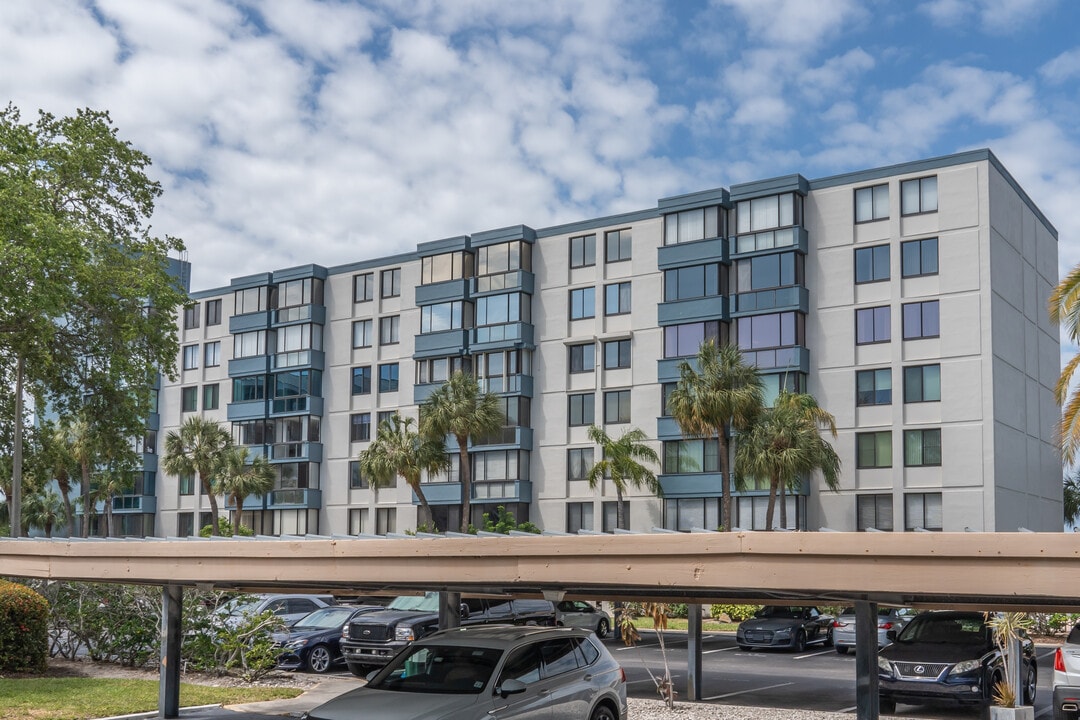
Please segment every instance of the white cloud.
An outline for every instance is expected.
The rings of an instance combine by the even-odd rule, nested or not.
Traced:
[[[1060,84],[1076,78],[1080,78],[1080,46],[1061,53],[1038,69],[1040,74],[1049,84]]]
[[[1058,0],[929,0],[918,5],[918,10],[930,18],[935,25],[952,28],[963,28],[973,22],[977,24],[982,31],[993,34],[1006,34],[1015,33],[1028,26],[1044,13],[1052,9]]]

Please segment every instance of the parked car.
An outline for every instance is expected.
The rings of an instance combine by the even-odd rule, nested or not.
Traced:
[[[250,617],[269,611],[279,618],[288,626],[315,610],[336,604],[335,599],[330,595],[292,594],[262,594],[260,595],[243,595],[235,597],[219,607],[217,612],[224,617],[227,624],[233,625],[238,624],[243,617]]]
[[[882,713],[894,713],[897,702],[917,704],[936,701],[985,706],[991,704],[994,685],[1004,678],[1002,656],[994,641],[985,613],[958,611],[931,611],[918,614],[898,633],[889,630],[890,645],[879,651],[879,707]],[[1021,641],[1022,653],[1023,703],[1034,703],[1038,673],[1033,641],[1024,634]]]
[[[1080,623],[1077,623],[1070,631],[1063,645],[1056,649],[1052,682],[1053,704],[1053,720],[1077,720],[1080,716]]]
[[[402,596],[394,599],[384,610],[362,615],[348,623],[343,630],[340,646],[350,671],[357,676],[364,676],[373,668],[383,666],[399,651],[410,643],[438,630],[439,593],[430,592],[420,596]],[[502,624],[554,626],[556,621],[555,608],[551,601],[536,599],[490,598],[463,598],[460,607],[460,622],[462,626],[484,624]]]
[[[556,604],[556,623],[562,626],[581,627],[594,631],[598,637],[603,638],[609,634],[612,626],[611,616],[604,610],[587,602],[575,600],[571,601],[561,601]]]
[[[800,652],[812,643],[830,647],[833,641],[832,616],[820,612],[815,606],[765,606],[753,617],[740,623],[737,629],[737,645],[744,650],[757,647],[766,648],[784,648]]]
[[[833,643],[837,653],[844,654],[856,646],[856,619],[855,608],[849,607],[843,609],[833,622]],[[878,649],[882,648],[891,642],[887,635],[890,630],[899,631],[915,613],[908,608],[879,607],[877,621]]]
[[[369,679],[368,683],[311,710],[303,716],[303,720],[353,720],[357,718],[378,718],[382,720],[479,720],[497,717],[503,720],[546,717],[591,720],[624,720],[627,716],[626,684],[623,670],[593,633],[583,629],[503,626],[475,626],[440,631],[413,643]]]
[[[274,634],[274,640],[281,649],[277,667],[283,670],[308,670],[315,673],[324,673],[345,662],[340,650],[340,643],[343,627],[353,618],[361,614],[382,610],[382,605],[356,606],[336,605],[315,610],[294,623],[286,632]]]

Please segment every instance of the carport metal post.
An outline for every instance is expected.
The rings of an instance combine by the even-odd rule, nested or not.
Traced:
[[[451,592],[439,591],[439,629],[447,629],[460,627],[461,622],[461,594],[456,592]]]
[[[165,585],[162,594],[162,615],[160,639],[161,657],[159,672],[159,699],[158,704],[159,718],[179,718],[179,712],[182,603],[183,591],[180,585]]]
[[[687,604],[688,630],[688,662],[687,685],[687,699],[693,701],[702,700],[702,608],[700,604]]]
[[[856,628],[855,638],[856,662],[856,707],[858,720],[879,720],[878,674],[878,629],[877,625],[878,607],[876,603],[861,600],[855,602]]]

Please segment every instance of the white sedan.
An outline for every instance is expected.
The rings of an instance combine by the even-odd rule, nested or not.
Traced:
[[[598,637],[603,638],[609,634],[612,626],[611,616],[605,611],[584,601],[569,600],[556,603],[556,625],[578,627],[594,631]]]

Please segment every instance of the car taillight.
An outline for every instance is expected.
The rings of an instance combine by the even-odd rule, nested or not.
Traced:
[[[839,621],[835,620],[832,623],[832,627],[836,628],[838,627],[842,627],[841,623]]]
[[[886,621],[886,622],[879,624],[878,627],[879,629],[883,629],[887,630],[892,628],[894,624],[890,621]]]
[[[1064,664],[1063,655],[1061,648],[1057,648],[1054,658],[1054,670],[1061,672],[1067,672]]]
[[[626,676],[625,671],[620,665],[619,669],[620,675],[620,681],[624,683],[626,682]]]

